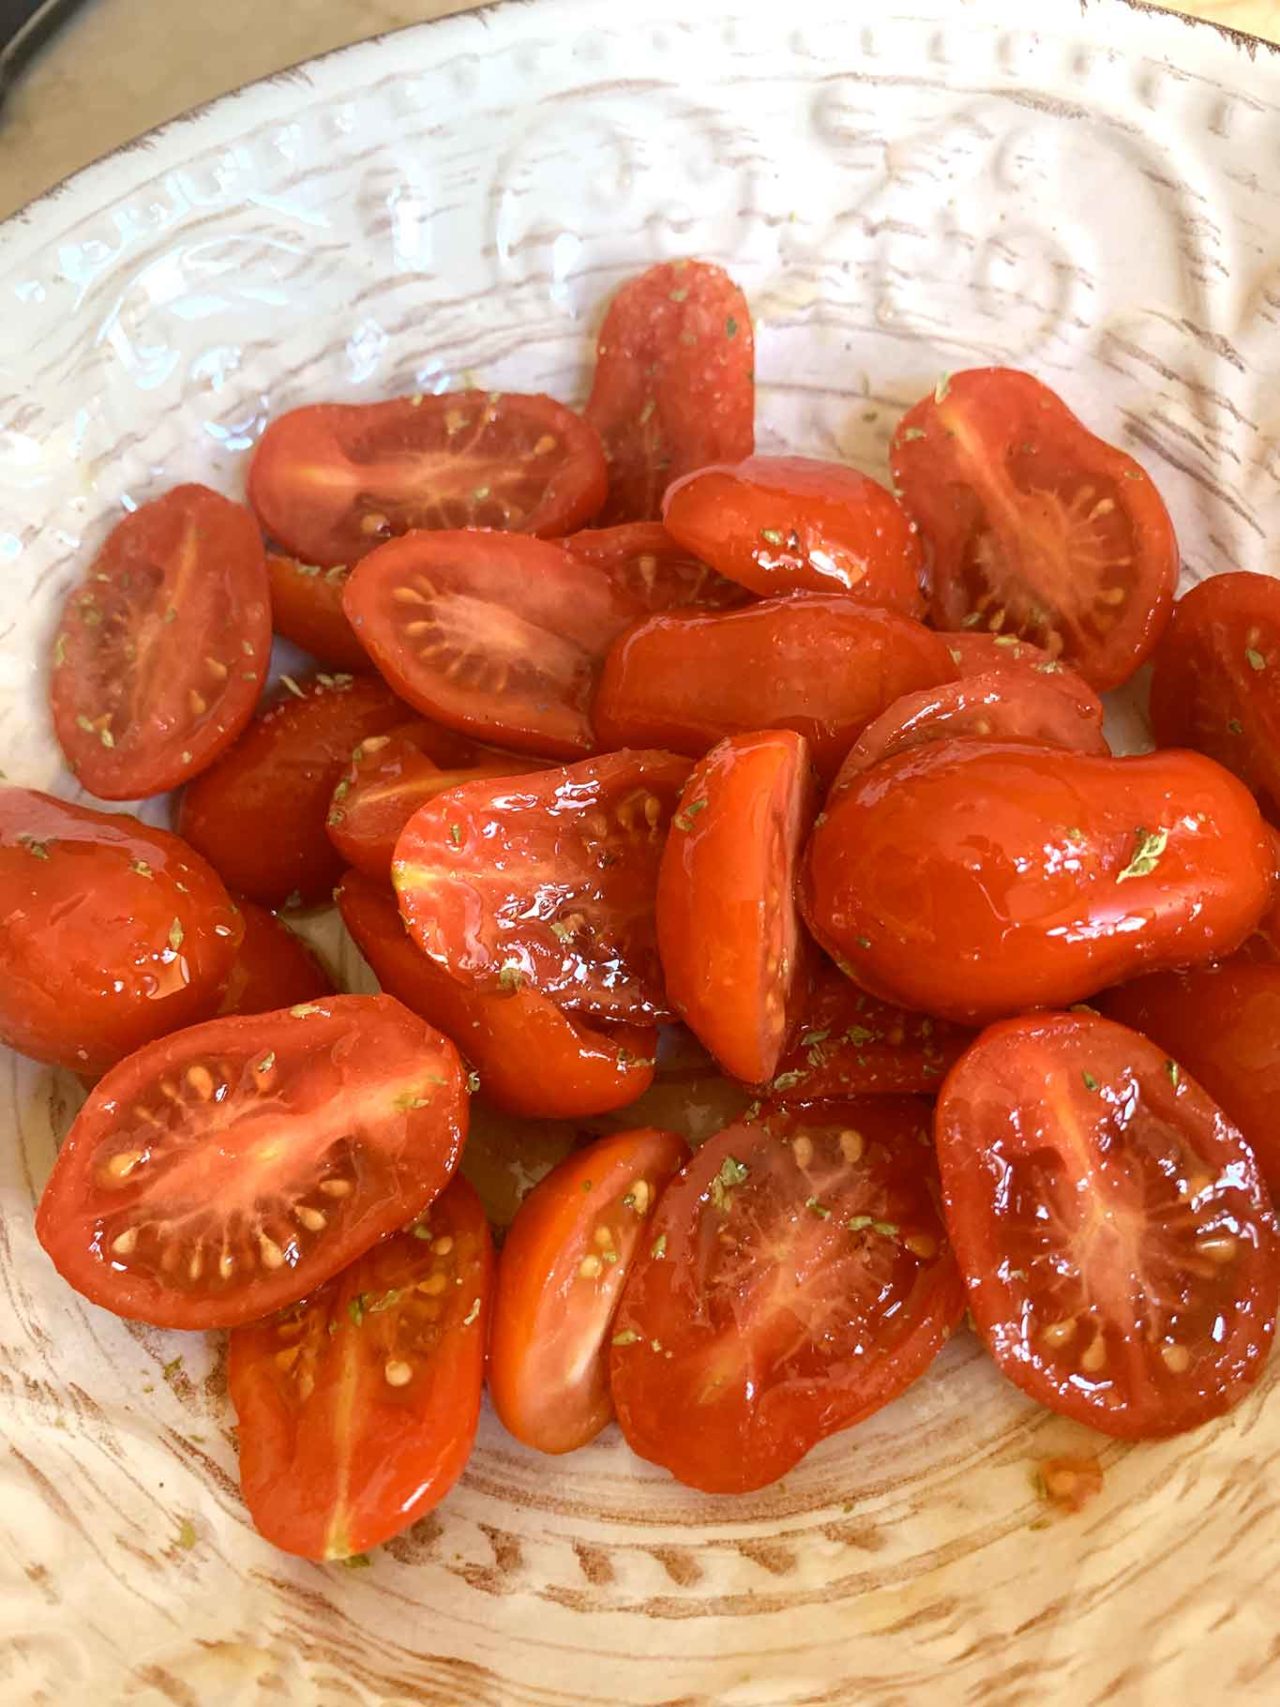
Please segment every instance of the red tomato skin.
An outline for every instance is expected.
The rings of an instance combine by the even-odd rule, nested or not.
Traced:
[[[328,839],[325,828],[334,790],[350,761],[352,751],[361,741],[405,722],[406,708],[383,682],[374,677],[317,675],[285,687],[219,762],[185,789],[177,809],[177,831],[212,864],[232,889],[267,907],[310,905],[328,901],[343,868],[343,860]]]
[[[642,613],[639,602],[620,591],[603,571],[554,543],[471,529],[465,532],[411,533],[371,554],[356,568],[344,596],[344,609],[378,669],[409,705],[446,726],[524,752],[567,760],[595,750],[588,710],[602,658],[613,639]],[[438,666],[440,624],[473,641],[468,652],[448,651],[449,664]],[[489,673],[478,682],[458,681],[454,658],[483,659]],[[479,611],[489,612],[491,648]],[[409,633],[422,622],[433,632]]]
[[[1111,756],[1102,728],[1103,709],[1099,701],[1096,715],[1083,715],[1074,697],[1049,684],[1052,678],[1031,679],[997,671],[903,696],[865,728],[847,755],[833,786],[833,794],[842,791],[850,781],[882,760],[933,741],[970,737],[988,741],[1013,741],[1100,756]]]
[[[812,836],[801,888],[805,917],[818,939],[860,985],[883,999],[964,1024],[983,1023],[1033,1006],[1066,1006],[1137,973],[1206,961],[1238,947],[1267,907],[1275,879],[1274,850],[1250,796],[1228,772],[1195,754],[1165,752],[1119,760],[965,740],[933,743],[885,761],[849,783]],[[1142,849],[1136,825],[1168,832],[1168,841],[1149,872],[1122,877]]]
[[[382,542],[418,528],[509,528],[541,536],[558,536],[588,524],[599,509],[607,490],[603,454],[596,433],[577,415],[547,396],[487,393],[473,390],[360,404],[318,404],[292,410],[270,422],[253,455],[248,476],[248,498],[266,533],[301,561],[327,568],[353,564]],[[521,442],[513,480],[507,437]],[[428,466],[427,483],[412,484],[414,462]]]
[[[123,814],[104,813],[19,787],[0,787],[0,1035],[0,1040],[23,1055],[89,1076],[97,1075],[152,1039],[207,1017],[217,1009],[244,935],[244,922],[215,871],[178,837]]]
[[[1266,818],[1280,824],[1280,582],[1267,575],[1238,572],[1214,575],[1190,590],[1175,606],[1172,619],[1156,653],[1151,690],[1151,720],[1157,744],[1191,748],[1208,755],[1240,777],[1256,797]]]
[[[243,899],[238,904],[245,931],[217,1012],[221,1015],[266,1013],[334,995],[333,983],[310,948],[269,910]]]
[[[605,662],[592,714],[601,746],[654,745],[699,757],[723,737],[765,728],[791,728],[808,739],[819,778],[829,782],[861,730],[901,695],[954,679],[956,672],[944,639],[898,613],[868,609],[847,597],[806,594],[759,602],[739,611],[708,614],[666,613],[636,625],[612,645]]]
[[[543,1178],[522,1202],[505,1238],[498,1270],[488,1385],[494,1408],[507,1431],[525,1445],[550,1454],[564,1454],[589,1443],[613,1417],[608,1377],[610,1331],[623,1286],[663,1188],[689,1159],[689,1147],[675,1134],[650,1127],[603,1137],[570,1155]],[[610,1234],[608,1263],[593,1236],[598,1227]]]
[[[398,841],[391,875],[412,940],[452,978],[493,995],[527,987],[566,1007],[605,1019],[644,1024],[670,1017],[658,951],[654,911],[659,863],[667,826],[689,772],[688,762],[669,753],[624,750],[509,782],[471,783],[441,796],[417,812]]]
[[[937,1103],[935,1131],[948,1229],[965,1282],[974,1325],[1004,1374],[1031,1397],[1070,1418],[1121,1439],[1162,1438],[1193,1428],[1235,1406],[1262,1373],[1275,1326],[1280,1252],[1272,1208],[1251,1153],[1240,1134],[1195,1081],[1183,1076],[1174,1084],[1163,1052],[1135,1033],[1086,1011],[1027,1015],[988,1027],[950,1072]],[[1237,1298],[1239,1320],[1222,1324],[1222,1348],[1203,1366],[1161,1374],[1152,1355],[1143,1388],[1112,1403],[1113,1376],[1078,1383],[1032,1331],[1040,1312],[1007,1230],[1007,1216],[1022,1206],[1042,1224],[1053,1210],[1017,1170],[1061,1141],[1070,1162],[1072,1196],[1110,1221],[1110,1197],[1131,1180],[1123,1171],[1130,1130],[1140,1112],[1192,1142],[1181,1144],[1177,1166],[1189,1184],[1165,1205],[1156,1202],[1151,1214],[1175,1225],[1173,1213],[1212,1188],[1226,1220],[1246,1248],[1244,1298]],[[1016,1248],[1023,1264],[1039,1253],[1020,1243]],[[1131,1345],[1127,1383],[1143,1347]],[[1208,1182],[1193,1193],[1191,1172]]]
[[[750,457],[754,448],[754,342],[750,311],[742,292],[722,269],[701,260],[680,260],[656,265],[625,282],[612,299],[599,334],[596,369],[585,418],[599,431],[608,468],[609,494],[600,518],[600,525],[659,519],[663,492],[670,482],[697,468]]]
[[[1255,931],[1245,942],[1239,952],[1239,958],[1261,964],[1280,964],[1280,902],[1276,902],[1264,914]],[[1280,870],[1280,850],[1277,854],[1277,869]]]
[[[312,655],[323,665],[339,671],[368,672],[371,663],[344,614],[341,598],[351,570],[347,564],[325,569],[276,552],[267,552],[266,561],[274,631]]]
[[[662,857],[657,893],[657,926],[667,994],[674,1009],[728,1074],[750,1084],[771,1078],[811,979],[808,946],[793,898],[798,859],[818,805],[805,739],[786,729],[732,737],[716,746],[695,768],[686,784]]]
[[[1071,697],[1082,718],[1102,723],[1105,709],[1098,695],[1081,676],[1043,650],[1013,636],[966,630],[947,634],[948,647],[962,681],[977,676],[987,677],[994,672],[1032,682],[1037,690],[1046,684]]]
[[[610,1361],[611,1391],[623,1435],[637,1455],[664,1466],[686,1484],[710,1493],[744,1493],[779,1479],[824,1437],[855,1425],[898,1396],[926,1370],[963,1316],[964,1290],[943,1229],[931,1172],[927,1103],[883,1096],[776,1113],[761,1123],[733,1125],[701,1146],[664,1192],[651,1225],[653,1242],[635,1257],[614,1322]],[[770,1256],[784,1246],[805,1285],[822,1288],[811,1307],[839,1313],[821,1339],[796,1345],[797,1313],[767,1308],[768,1259],[745,1243],[753,1237],[767,1239]],[[840,1272],[821,1274],[844,1254],[836,1239],[894,1238],[874,1259],[892,1265],[898,1308],[869,1323],[861,1290],[839,1293]],[[817,1196],[837,1136],[861,1143],[849,1177],[865,1183]],[[924,1237],[918,1253],[895,1241],[908,1227],[899,1209],[911,1204],[911,1238]],[[850,1207],[871,1210],[857,1232],[845,1225]],[[726,1186],[723,1169],[745,1167],[741,1184]],[[790,1135],[811,1136],[807,1158]],[[868,1224],[892,1213],[882,1236]]]
[[[671,485],[664,500],[664,526],[677,541],[729,579],[766,598],[795,591],[848,594],[867,604],[917,617],[923,614],[923,554],[915,525],[895,497],[880,484],[848,466],[809,458],[756,456],[734,466],[704,468]]]
[[[986,556],[1009,562],[1024,551],[1027,527],[1054,532],[1057,492],[1044,483],[1056,474],[1071,481],[1071,501],[1099,497],[1105,526],[1124,530],[1114,542],[1112,566],[1129,572],[1100,591],[1126,590],[1117,602],[1091,601],[1084,616],[1087,578],[1060,563],[1054,589],[1035,584],[1036,602],[1045,614],[1027,627],[1025,638],[1046,646],[1101,692],[1124,683],[1151,653],[1168,621],[1178,577],[1179,555],[1171,520],[1155,486],[1141,464],[1090,432],[1054,393],[1028,373],[989,367],[956,374],[906,413],[895,434],[890,458],[895,487],[921,528],[931,566],[931,616],[938,628],[957,629],[977,615],[990,633],[1023,632],[1000,597],[984,595],[980,605],[968,578],[986,575],[978,545],[994,540]],[[1041,563],[1048,566],[1053,545],[1041,548]],[[1096,511],[1072,523],[1086,526],[1099,516]]]
[[[567,537],[562,543],[572,554],[601,568],[622,594],[637,601],[646,613],[682,608],[735,609],[752,600],[745,588],[715,571],[681,546],[659,522],[637,522],[581,531]]]
[[[1280,1134],[1275,1115],[1280,1103],[1280,965],[1248,963],[1235,959],[1189,972],[1152,974],[1104,994],[1094,1004],[1108,1017],[1153,1040],[1198,1081],[1240,1131],[1253,1151],[1271,1196],[1280,1199]]]
[[[51,680],[51,704],[55,733],[69,766],[85,789],[102,799],[130,801],[177,787],[206,768],[249,723],[269,666],[271,637],[269,596],[262,539],[250,511],[200,484],[178,486],[125,516],[110,533],[84,580],[66,599],[55,639]],[[152,662],[151,677],[137,683],[145,662]],[[145,600],[143,617],[134,614],[138,598]],[[167,683],[154,680],[159,670],[171,673]]]
[[[768,1088],[770,1101],[781,1105],[806,1104],[874,1094],[935,1096],[944,1077],[975,1034],[970,1030],[884,1003],[859,988],[824,956],[819,963],[808,998],[796,1021],[793,1040],[783,1054]]]
[[[494,1271],[492,1240],[478,1197],[460,1176],[438,1197],[419,1226],[452,1243],[460,1282],[442,1294],[443,1330],[421,1369],[410,1362],[411,1379],[404,1387],[392,1387],[385,1374],[400,1346],[369,1341],[391,1336],[384,1311],[365,1307],[397,1292],[421,1310],[414,1276],[430,1273],[434,1241],[399,1232],[370,1251],[294,1311],[235,1329],[229,1339],[228,1386],[239,1424],[240,1477],[245,1500],[257,1530],[286,1553],[317,1560],[343,1559],[385,1542],[438,1505],[461,1475],[472,1450],[481,1407]],[[322,1317],[294,1363],[288,1360],[300,1341],[291,1324]],[[315,1363],[306,1371],[314,1384],[306,1400],[299,1397],[297,1369],[310,1353]]]
[[[192,1329],[240,1326],[296,1301],[423,1211],[447,1184],[460,1159],[467,1121],[466,1081],[454,1045],[388,997],[339,996],[266,1015],[218,1017],[148,1044],[108,1071],[89,1095],[61,1148],[36,1210],[36,1235],[60,1274],[78,1293],[120,1316],[162,1327]],[[113,1227],[128,1215],[137,1188],[128,1174],[122,1186],[103,1172],[137,1129],[126,1124],[142,1098],[167,1075],[182,1081],[186,1063],[213,1064],[261,1056],[276,1071],[275,1052],[297,1047],[292,1028],[304,1026],[309,1070],[331,1069],[340,1079],[358,1056],[372,1027],[378,1048],[399,1051],[394,1060],[399,1082],[429,1076],[434,1094],[423,1104],[402,1097],[388,1116],[383,1151],[389,1163],[379,1180],[367,1163],[374,1146],[364,1145],[366,1164],[355,1191],[340,1201],[355,1205],[341,1236],[301,1251],[301,1235],[290,1229],[296,1259],[256,1272],[248,1288],[222,1293],[207,1270],[199,1296],[113,1252]],[[227,1186],[234,1172],[251,1175],[256,1162],[251,1138],[243,1138],[233,1155],[225,1128],[204,1145]],[[305,1122],[294,1116],[290,1137],[306,1149]],[[148,1184],[145,1167],[139,1177],[143,1193]]]
[[[486,1101],[506,1113],[524,1118],[573,1119],[609,1112],[628,1105],[646,1091],[653,1081],[658,1037],[654,1028],[590,1025],[532,991],[493,995],[467,988],[438,967],[410,938],[390,890],[357,872],[348,872],[335,895],[343,920],[385,991],[447,1035],[476,1069]]]

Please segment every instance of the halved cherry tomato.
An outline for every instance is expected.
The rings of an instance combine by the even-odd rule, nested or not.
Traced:
[[[956,678],[945,639],[898,613],[869,609],[846,597],[806,594],[759,602],[742,610],[710,614],[673,612],[650,618],[623,635],[608,653],[592,713],[598,739],[603,746],[654,745],[699,757],[724,736],[768,727],[792,729],[808,738],[819,775],[829,781],[860,731],[902,694]]]
[[[672,1132],[643,1128],[602,1138],[566,1158],[526,1196],[508,1232],[499,1265],[490,1356],[489,1389],[494,1408],[507,1430],[524,1444],[553,1455],[572,1451],[593,1439],[614,1415],[608,1381],[610,1329],[637,1247],[650,1238],[649,1222],[664,1186],[689,1158],[688,1145]]]
[[[473,390],[355,405],[323,404],[294,409],[270,423],[256,448],[248,475],[249,499],[266,532],[304,562],[327,567],[352,564],[378,544],[415,529],[497,528],[548,536],[568,533],[592,520],[606,496],[606,471],[598,434],[578,416],[547,396],[491,393]]]
[[[461,1064],[453,1044],[389,997],[338,996],[267,1015],[215,1019],[150,1043],[111,1070],[88,1097],[59,1153],[36,1214],[36,1233],[62,1276],[81,1294],[119,1315],[170,1328],[237,1326],[295,1301],[425,1209],[456,1169],[466,1128],[467,1097]]]
[[[331,841],[345,860],[368,876],[389,884],[395,845],[410,817],[430,799],[469,780],[527,774],[546,767],[547,761],[510,754],[450,735],[450,740],[467,751],[459,766],[445,768],[425,750],[435,747],[441,731],[425,724],[407,724],[389,734],[370,737],[354,749],[350,766],[335,789],[326,824]]]
[[[669,823],[691,766],[667,752],[623,751],[517,780],[470,783],[436,799],[414,815],[397,845],[392,874],[402,913],[414,941],[456,980],[491,993],[531,988],[569,1009],[634,1023],[669,1017],[657,945],[654,911],[659,862]]]
[[[0,802],[0,1040],[24,1054],[92,1077],[151,1040],[216,1012],[240,946],[245,924],[213,868],[177,837],[122,814],[96,812],[25,788],[2,787]]]
[[[326,569],[271,551],[265,559],[270,587],[272,625],[275,631],[314,656],[322,664],[336,670],[367,671],[371,663],[342,610],[342,596],[351,570],[347,564]]]
[[[480,1087],[489,1103],[509,1114],[530,1118],[576,1119],[625,1107],[645,1092],[653,1081],[658,1037],[655,1029],[584,1022],[530,989],[492,995],[466,987],[436,965],[408,936],[391,891],[357,872],[348,872],[335,894],[343,920],[384,990],[449,1036],[476,1069]]]
[[[311,1296],[278,1316],[239,1329],[230,1336],[227,1386],[238,1417],[241,1484],[254,1524],[267,1539],[287,1552],[318,1560],[343,1559],[386,1541],[437,1505],[457,1480],[469,1457],[480,1414],[494,1267],[491,1236],[479,1200],[465,1180],[455,1179],[409,1230],[383,1242]]]
[[[330,996],[334,993],[333,983],[310,948],[271,912],[249,901],[242,900],[238,904],[244,926],[244,934],[217,1012],[223,1015],[248,1015],[266,1013]]]
[[[811,840],[803,887],[804,915],[818,939],[861,986],[885,999],[964,1023],[979,1023],[1032,1006],[1065,1006],[1142,971],[1203,962],[1235,949],[1252,930],[1270,901],[1275,877],[1275,850],[1250,795],[1228,772],[1196,754],[1173,752],[1114,759],[968,740],[938,742],[892,757],[852,781],[832,802]]]
[[[625,283],[612,299],[599,335],[596,370],[585,417],[601,435],[608,468],[609,496],[600,520],[610,523],[657,519],[664,490],[673,479],[710,464],[749,457],[754,447],[754,339],[749,307],[741,291],[722,269],[704,261],[682,260],[656,265]]]
[[[1180,559],[1171,521],[1154,483],[1138,462],[1088,431],[1055,394],[1028,373],[990,367],[953,375],[907,413],[894,436],[891,458],[895,484],[924,534],[932,565],[932,615],[938,626],[956,630],[972,620],[994,634],[1018,634],[1062,658],[1100,692],[1126,681],[1152,651],[1170,615]]]
[[[993,635],[989,633],[956,631],[947,635],[948,647],[962,681],[996,672],[1029,681],[1037,688],[1048,682],[1073,700],[1083,717],[1102,722],[1105,707],[1098,695],[1081,676],[1041,649],[1012,635]]]
[[[719,574],[692,555],[657,522],[638,522],[578,532],[562,541],[567,550],[600,568],[624,595],[635,600],[647,614],[674,608],[736,608],[750,601],[751,595],[741,586]]]
[[[918,616],[923,612],[923,554],[915,524],[894,496],[874,480],[845,465],[807,458],[756,456],[734,466],[708,467],[691,474],[668,489],[663,507],[664,525],[678,542],[727,577],[763,596],[802,591],[851,594],[865,603]]]
[[[809,997],[796,1023],[794,1040],[782,1056],[768,1090],[770,1101],[783,1104],[810,1103],[870,1094],[936,1094],[944,1075],[973,1037],[973,1031],[881,1002],[864,992],[823,956]]]
[[[1106,1433],[1126,1438],[1163,1437],[1194,1427],[1236,1405],[1262,1371],[1274,1329],[1279,1247],[1268,1197],[1247,1146],[1222,1112],[1147,1039],[1089,1013],[1045,1014],[1010,1021],[986,1031],[949,1074],[937,1108],[936,1133],[948,1224],[977,1328],[1004,1374],[1038,1402]]]
[[[865,728],[849,752],[833,786],[833,793],[842,790],[851,780],[884,759],[934,741],[970,737],[990,741],[1012,741],[1102,756],[1111,755],[1102,730],[1103,709],[1099,701],[1096,714],[1084,713],[1071,694],[1059,691],[1050,678],[1033,677],[1026,673],[995,671],[903,696]]]
[[[1239,572],[1211,576],[1182,598],[1157,652],[1151,690],[1151,718],[1158,745],[1189,747],[1209,755],[1242,779],[1258,799],[1265,817],[1280,824],[1280,582],[1268,575]]]
[[[232,750],[184,791],[177,810],[177,829],[208,860],[233,889],[266,906],[307,905],[328,900],[344,864],[324,832],[334,790],[360,741],[404,723],[407,709],[377,677],[317,674],[298,683],[286,676],[274,702],[256,718]]]
[[[515,535],[440,532],[414,534],[371,553],[354,572],[343,601],[348,615],[380,671],[410,705],[450,727],[492,739],[517,750],[567,759],[594,749],[588,708],[602,659],[612,640],[641,613],[640,603],[618,590],[606,573],[555,544]]]
[[[1252,1148],[1269,1191],[1280,1198],[1280,1012],[1280,965],[1232,961],[1190,972],[1154,974],[1110,991],[1095,1001],[1105,1015],[1152,1039],[1199,1082],[1237,1127]]]
[[[207,767],[249,722],[269,665],[271,634],[269,596],[262,541],[251,512],[202,485],[181,485],[130,513],[112,530],[82,583],[69,594],[54,641],[51,699],[55,732],[70,767],[85,788],[104,799],[137,799],[178,786]]]
[[[786,730],[736,736],[718,744],[694,769],[685,787],[662,858],[657,895],[658,940],[669,1003],[726,1071],[749,1084],[771,1078],[810,980],[808,946],[794,900],[796,867],[818,803],[805,738]]]
[[[705,1144],[661,1197],[651,1225],[652,1242],[635,1261],[612,1326],[610,1382],[619,1422],[631,1448],[694,1487],[723,1494],[758,1488],[782,1476],[820,1440],[867,1417],[897,1396],[924,1372],[962,1316],[963,1291],[937,1206],[928,1128],[928,1105],[914,1099],[874,1098],[780,1113],[763,1123],[732,1126]]]

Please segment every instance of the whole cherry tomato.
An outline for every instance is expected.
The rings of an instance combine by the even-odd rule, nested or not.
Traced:
[[[864,988],[885,999],[964,1023],[980,1022],[1034,1006],[1069,1004],[1141,971],[1206,961],[1239,946],[1271,900],[1276,859],[1268,831],[1247,791],[1228,772],[1195,754],[1168,752],[1112,759],[971,740],[937,742],[896,756],[858,777],[832,802],[811,839],[803,890],[806,918],[820,941]]]
[[[921,528],[932,563],[932,617],[941,628],[957,629],[971,621],[993,634],[1013,634],[1032,641],[1073,667],[1099,692],[1125,682],[1150,653],[1168,620],[1178,576],[1179,555],[1170,517],[1151,478],[1133,458],[1089,432],[1054,393],[1028,373],[991,367],[952,375],[906,414],[895,433],[891,461],[896,486]]]
[[[343,610],[342,601],[351,566],[340,565],[326,569],[271,551],[265,560],[270,587],[272,627],[276,632],[315,657],[323,665],[335,670],[368,671],[371,659],[360,644]]]
[[[765,597],[798,590],[852,594],[864,603],[918,616],[923,612],[923,555],[916,527],[895,497],[875,481],[844,465],[805,458],[754,456],[734,466],[704,468],[669,487],[664,504],[664,523],[669,533],[691,552],[734,581]]]
[[[635,600],[646,613],[682,608],[735,608],[749,602],[751,595],[741,586],[696,559],[657,522],[639,522],[581,531],[562,540],[565,549],[601,569],[624,596]]]

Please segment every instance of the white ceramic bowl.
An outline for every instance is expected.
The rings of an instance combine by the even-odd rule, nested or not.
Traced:
[[[221,100],[84,172],[0,229],[0,763],[10,779],[71,792],[45,714],[45,655],[59,598],[123,507],[190,477],[239,493],[246,453],[268,414],[303,401],[480,383],[581,397],[600,306],[617,280],[655,258],[690,252],[725,262],[748,290],[758,320],[761,442],[845,458],[879,474],[897,414],[944,370],[991,360],[1029,365],[1153,471],[1173,511],[1192,578],[1226,567],[1273,568],[1280,499],[1279,59],[1119,0],[716,1],[515,0],[477,15],[369,42]],[[239,1500],[221,1351],[214,1341],[130,1327],[88,1306],[59,1282],[34,1241],[30,1217],[73,1094],[56,1076],[10,1057],[0,1076],[0,1429],[0,1697],[6,1702],[162,1702],[699,1703],[1275,1700],[1277,1692],[1276,1376],[1232,1416],[1184,1440],[1127,1450],[1036,1410],[1008,1387],[965,1335],[902,1401],[816,1451],[780,1486],[730,1502],[695,1495],[631,1456],[614,1433],[564,1462],[525,1453],[487,1416],[472,1465],[445,1505],[359,1571],[290,1561],[254,1534]],[[1106,1490],[1079,1518],[1052,1516],[1034,1493],[1033,1462],[1064,1450],[1100,1454]]]

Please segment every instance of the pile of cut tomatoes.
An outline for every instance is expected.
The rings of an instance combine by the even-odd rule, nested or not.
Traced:
[[[985,368],[944,378],[897,426],[890,489],[844,465],[754,452],[753,326],[743,294],[716,266],[692,261],[659,265],[622,286],[603,321],[591,398],[580,415],[545,397],[470,391],[298,408],[268,425],[248,466],[246,506],[194,484],[167,491],[120,520],[64,605],[52,647],[51,710],[67,763],[85,794],[120,802],[178,789],[173,831],[17,787],[0,790],[0,1036],[92,1085],[37,1207],[38,1238],[70,1285],[111,1312],[171,1329],[227,1328],[245,1500],[263,1534],[297,1555],[340,1559],[383,1541],[441,1500],[468,1460],[485,1387],[510,1433],[549,1454],[579,1448],[615,1417],[632,1448],[700,1490],[756,1489],[920,1379],[966,1314],[1004,1375],[1040,1403],[1116,1437],[1163,1437],[1228,1411],[1260,1377],[1274,1329],[1280,1266],[1269,1188],[1280,1189],[1280,924],[1274,908],[1280,804],[1280,583],[1223,573],[1173,604],[1180,562],[1169,516],[1149,476],[1027,373]],[[496,1256],[485,1208],[459,1172],[472,1094],[513,1120],[612,1118],[527,1192]],[[693,1149],[679,1133],[618,1117],[690,1051],[742,1086],[743,1115]],[[383,994],[343,995],[279,914],[335,899]],[[1153,753],[1112,756],[1099,699],[1152,659]],[[316,660],[264,695],[274,631]]]

